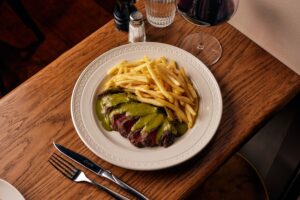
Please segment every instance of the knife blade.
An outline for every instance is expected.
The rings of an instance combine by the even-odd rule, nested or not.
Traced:
[[[103,177],[113,182],[121,187],[125,190],[138,198],[138,199],[143,200],[148,200],[148,198],[144,196],[144,195],[127,184],[115,176],[109,171],[104,169],[89,159],[84,156],[69,149],[61,145],[54,142],[53,143],[54,147],[63,154],[74,161],[93,172],[99,176]]]

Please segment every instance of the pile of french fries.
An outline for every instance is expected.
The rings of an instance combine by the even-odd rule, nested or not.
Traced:
[[[118,87],[135,94],[140,102],[148,103],[157,106],[164,107],[168,115],[172,119],[177,119],[186,123],[190,129],[194,125],[197,114],[199,103],[199,98],[190,80],[187,76],[183,68],[177,66],[174,60],[168,60],[164,57],[151,60],[145,55],[143,59],[132,61],[122,61],[108,71],[109,78],[105,85],[105,89],[114,88]]]

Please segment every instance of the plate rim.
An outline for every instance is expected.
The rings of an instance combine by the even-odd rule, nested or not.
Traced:
[[[16,196],[14,197],[18,196],[19,200],[25,200],[24,196],[23,196],[19,190],[14,186],[12,184],[5,180],[0,178],[0,184],[1,186],[1,182],[7,187],[11,189],[12,190],[14,195]]]
[[[204,149],[210,142],[216,133],[222,118],[223,110],[223,101],[221,91],[218,83],[216,79],[212,73],[206,65],[197,58],[188,52],[175,46],[168,44],[156,42],[141,42],[139,43],[127,44],[123,45],[113,48],[98,56],[92,61],[88,64],[77,79],[74,87],[72,92],[70,108],[71,112],[71,116],[74,127],[78,135],[82,141],[88,148],[90,150],[96,155],[107,162],[120,167],[133,170],[138,170],[149,171],[163,169],[171,167],[182,163],[188,160],[193,157]],[[218,106],[219,110],[219,114],[215,120],[216,122],[211,135],[204,145],[200,149],[188,156],[176,162],[171,163],[166,165],[160,165],[148,167],[142,166],[133,166],[122,163],[121,164],[112,159],[109,159],[98,152],[80,132],[79,124],[76,124],[74,104],[75,93],[78,89],[80,83],[82,79],[94,64],[99,60],[110,54],[115,51],[125,48],[129,46],[139,46],[141,45],[154,45],[163,46],[166,48],[173,48],[178,51],[181,51],[190,56],[195,57],[192,59],[195,59],[203,65],[202,67],[210,77],[209,77],[215,86],[214,89],[217,94],[218,98],[216,99]]]

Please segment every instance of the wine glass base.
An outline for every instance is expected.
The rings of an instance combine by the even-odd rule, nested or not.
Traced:
[[[210,66],[216,63],[220,58],[222,54],[222,48],[220,42],[213,36],[209,34],[199,32],[201,33],[196,33],[188,35],[181,43],[179,47],[189,52],[200,59],[205,65]]]

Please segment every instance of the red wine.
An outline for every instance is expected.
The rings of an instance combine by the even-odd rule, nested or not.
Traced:
[[[177,3],[178,9],[178,11],[186,18],[190,21],[196,24],[202,25],[211,26],[224,22],[230,19],[230,18],[234,13],[235,9],[234,0],[179,0],[178,5]]]

